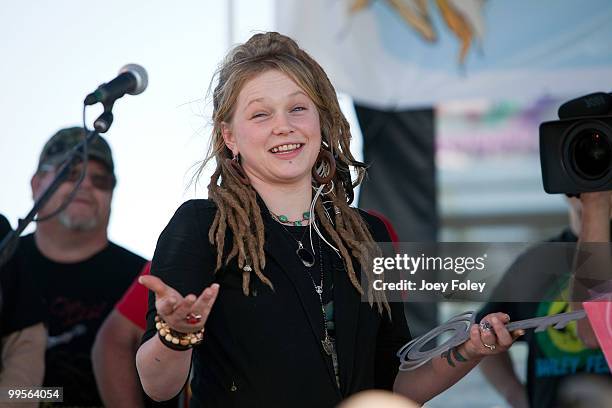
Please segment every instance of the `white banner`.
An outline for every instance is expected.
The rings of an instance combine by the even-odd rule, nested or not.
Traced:
[[[530,101],[544,96],[565,98],[595,91],[610,91],[612,86],[612,1],[606,0],[511,0],[440,0],[436,1],[418,0],[277,0],[276,20],[279,31],[292,37],[323,66],[338,90],[350,94],[358,103],[381,109],[401,109],[431,105],[450,100],[476,99]]]

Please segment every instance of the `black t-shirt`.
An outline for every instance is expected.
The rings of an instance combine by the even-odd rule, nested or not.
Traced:
[[[64,405],[83,406],[102,406],[93,373],[91,362],[91,349],[97,332],[102,323],[143,267],[146,260],[110,242],[105,249],[86,260],[76,263],[58,263],[44,257],[36,246],[33,233],[20,239],[17,255],[24,259],[24,267],[31,271],[34,277],[35,285],[30,296],[38,291],[43,300],[49,336],[46,353],[44,386],[52,386],[63,387]]]
[[[13,332],[26,328],[42,321],[44,315],[40,298],[31,296],[31,290],[33,286],[32,277],[29,270],[23,268],[21,257],[13,256],[0,270],[0,337],[6,336]],[[10,225],[4,216],[0,215],[0,242],[11,230]]]
[[[527,389],[530,406],[540,408],[555,407],[559,388],[565,378],[583,373],[602,375],[610,378],[610,372],[601,349],[587,349],[577,336],[576,323],[573,322],[560,331],[549,326],[545,331],[536,333],[533,329],[527,330],[525,335],[519,338],[520,341],[526,341],[529,347],[527,370]],[[507,313],[513,321],[552,315],[570,311],[568,302],[558,302],[545,301],[541,302],[490,302],[478,313],[477,322],[487,314],[497,312]],[[556,276],[551,274],[533,278],[531,290],[550,291],[566,291],[569,283],[570,270],[558,272],[557,277],[564,275],[567,279],[558,279],[546,282]],[[521,273],[521,268],[515,268],[516,264],[528,261],[530,257],[537,256],[537,246],[521,256],[504,276],[500,286],[512,280],[526,282],[515,275]],[[548,242],[577,242],[577,237],[567,228],[558,236]],[[572,264],[552,259],[547,261],[556,268]]]

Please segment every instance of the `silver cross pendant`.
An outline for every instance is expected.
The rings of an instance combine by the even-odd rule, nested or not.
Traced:
[[[334,349],[334,345],[328,335],[326,335],[325,339],[324,339],[321,341],[323,348],[327,355],[332,355]]]

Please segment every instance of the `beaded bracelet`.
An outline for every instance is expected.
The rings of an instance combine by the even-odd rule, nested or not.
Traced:
[[[196,345],[200,344],[203,340],[204,327],[197,332],[189,333],[184,333],[178,332],[169,327],[169,326],[159,315],[155,315],[155,325],[160,339],[164,345],[174,350],[180,351],[184,351],[189,349]]]

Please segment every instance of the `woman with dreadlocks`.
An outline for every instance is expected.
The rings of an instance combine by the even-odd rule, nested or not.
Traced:
[[[390,241],[383,222],[351,206],[354,187],[364,178],[365,166],[351,156],[349,126],[340,109],[334,89],[321,67],[291,39],[277,33],[257,34],[231,51],[218,72],[218,81],[213,93],[213,131],[210,151],[202,167],[214,157],[217,165],[208,188],[209,200],[190,200],[181,206],[159,238],[152,265],[152,276],[141,278],[141,282],[156,294],[149,297],[148,331],[137,355],[137,366],[143,387],[152,398],[166,401],[181,390],[193,363],[192,406],[219,407],[242,406],[265,407],[332,407],[348,395],[370,388],[393,389],[422,403],[445,389],[467,373],[484,355],[506,349],[512,341],[499,316],[490,318],[496,331],[480,335],[477,326],[472,328],[472,338],[457,349],[453,357],[438,358],[414,371],[398,373],[396,353],[410,338],[401,304],[388,303],[381,291],[368,290],[365,280],[372,280],[370,260],[382,254],[375,242]],[[357,176],[353,183],[351,169]]]

